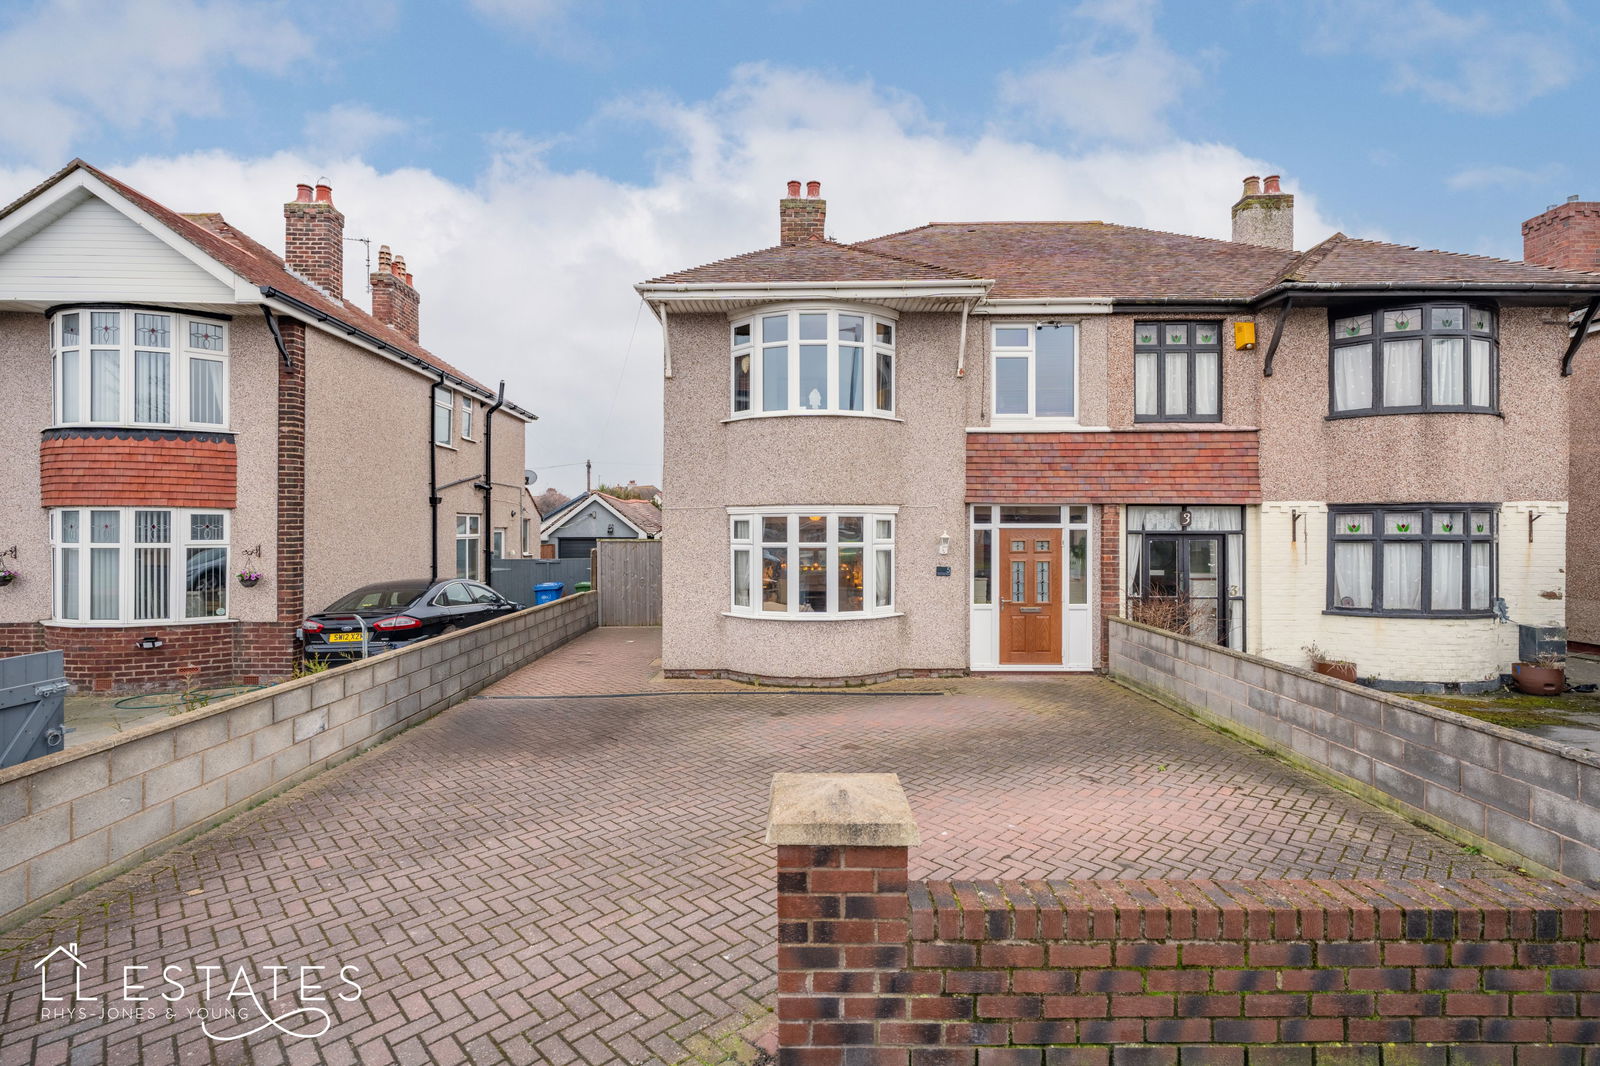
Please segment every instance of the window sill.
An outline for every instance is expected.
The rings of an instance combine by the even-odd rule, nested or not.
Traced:
[[[458,450],[455,444],[451,443],[445,443],[434,441],[433,443],[435,447],[444,448],[450,450]]]
[[[50,627],[78,629],[160,629],[180,626],[225,624],[239,622],[238,617],[226,617],[166,620],[120,621],[88,621],[57,619],[45,619],[40,624]]]
[[[968,433],[1007,432],[1105,432],[1110,426],[1085,426],[1076,419],[1026,419],[1006,420],[994,420],[989,425],[966,428]]]
[[[1479,415],[1504,419],[1503,411],[1494,410],[1463,408],[1424,409],[1420,408],[1404,408],[1389,410],[1372,410],[1345,412],[1331,412],[1324,416],[1326,421],[1334,421],[1361,418],[1388,417],[1403,415]]]
[[[1135,415],[1133,422],[1134,426],[1142,428],[1183,427],[1195,427],[1206,428],[1223,426],[1227,424],[1220,418],[1196,419],[1153,417]]]
[[[834,411],[805,411],[796,411],[739,413],[720,421],[725,424],[756,420],[796,417],[808,418],[833,417],[852,419],[872,419],[891,422],[904,422],[904,418],[891,414],[872,412]]]
[[[745,613],[730,611],[721,612],[723,617],[766,621],[795,622],[862,621],[878,620],[904,617],[903,612],[876,613],[872,614],[832,614],[813,612],[807,612],[794,614],[784,613]]]
[[[1346,608],[1336,609],[1326,608],[1321,612],[1327,616],[1343,616],[1386,619],[1414,619],[1443,621],[1462,620],[1494,619],[1498,616],[1491,610],[1464,612],[1431,612],[1409,611],[1366,610]]]

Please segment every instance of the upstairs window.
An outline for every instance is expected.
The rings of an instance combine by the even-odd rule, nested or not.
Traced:
[[[1194,422],[1220,421],[1221,361],[1221,324],[1216,322],[1142,322],[1135,325],[1135,422]]]
[[[462,395],[460,403],[460,434],[463,439],[470,440],[474,438],[474,402],[468,397]]]
[[[62,426],[83,425],[149,426],[172,428],[224,429],[228,424],[228,334],[224,321],[158,310],[85,308],[58,312],[50,318],[55,423]]]
[[[734,322],[731,328],[731,411],[734,416],[790,414],[894,415],[896,321],[883,315],[840,309],[807,308],[769,313]]]
[[[451,391],[441,386],[435,386],[433,392],[433,440],[435,444],[449,446],[453,444],[453,425],[454,399]]]
[[[1467,411],[1496,412],[1497,406],[1498,355],[1495,313],[1489,308],[1439,302],[1369,310],[1331,318],[1330,411],[1334,417],[1401,413]]]
[[[1335,613],[1449,616],[1490,614],[1495,580],[1495,510],[1488,504],[1422,504],[1378,507],[1341,506],[1330,510],[1329,611]]]
[[[992,327],[993,386],[992,391],[993,416],[996,421],[1023,419],[1076,419],[1076,327],[1069,324],[999,324]]]

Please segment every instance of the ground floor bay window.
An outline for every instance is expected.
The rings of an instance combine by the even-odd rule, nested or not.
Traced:
[[[1127,507],[1126,563],[1129,618],[1244,651],[1245,632],[1243,511],[1239,506],[1164,505]]]
[[[97,624],[214,620],[228,617],[228,512],[221,511],[127,508],[67,508],[51,512],[55,621]]]
[[[897,508],[782,508],[730,508],[730,614],[766,618],[819,620],[893,615],[895,611],[894,543]]]
[[[1330,508],[1328,613],[1443,617],[1490,616],[1495,585],[1495,550],[1496,509],[1490,504],[1421,504],[1372,506],[1341,505]]]

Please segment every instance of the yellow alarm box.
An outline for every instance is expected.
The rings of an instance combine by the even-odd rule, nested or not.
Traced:
[[[1234,323],[1235,344],[1236,350],[1250,350],[1256,347],[1256,329],[1254,321],[1239,321]]]

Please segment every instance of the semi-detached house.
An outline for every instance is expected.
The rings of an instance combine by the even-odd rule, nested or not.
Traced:
[[[0,360],[10,399],[0,438],[7,474],[0,484],[0,563],[19,576],[0,590],[0,655],[61,648],[70,680],[81,689],[158,688],[282,677],[296,662],[295,630],[305,615],[358,586],[385,578],[487,577],[492,546],[532,514],[523,485],[525,427],[534,416],[419,344],[419,294],[403,261],[382,247],[371,276],[371,312],[344,298],[344,220],[327,185],[301,185],[285,208],[285,255],[280,257],[214,214],[181,214],[77,160],[0,212]]]
[[[850,244],[827,239],[819,185],[793,183],[780,203],[780,244],[637,285],[666,328],[664,668],[670,673],[824,681],[970,670],[1089,670],[1105,663],[1105,616],[1179,614],[1195,635],[1302,666],[1312,645],[1380,684],[1479,685],[1502,674],[1531,641],[1559,638],[1564,619],[1568,486],[1570,314],[1600,294],[1600,275],[1334,236],[1301,253],[1293,250],[1293,199],[1274,178],[1248,180],[1233,210],[1233,240],[1215,240],[1098,222],[939,223]]]

